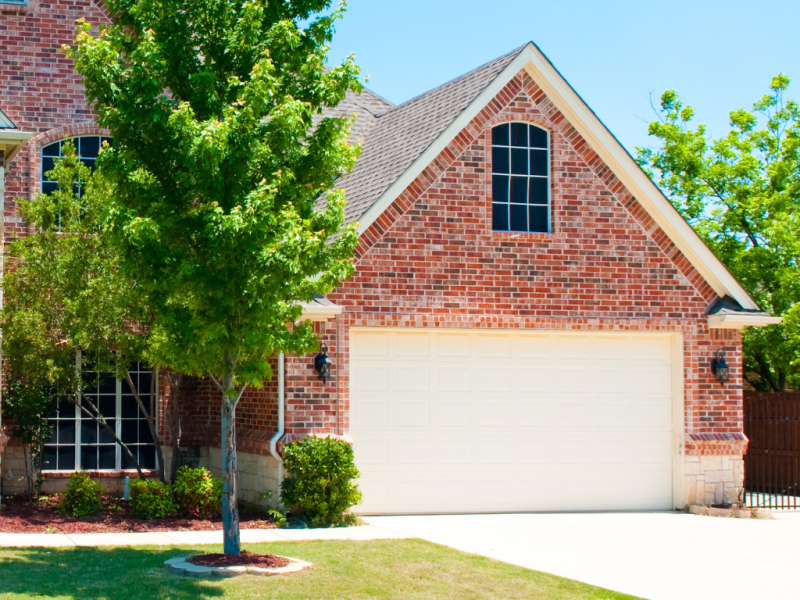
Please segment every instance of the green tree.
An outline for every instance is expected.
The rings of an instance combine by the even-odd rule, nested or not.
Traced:
[[[330,11],[330,0],[106,0],[115,22],[93,39],[88,22],[80,25],[75,46],[67,49],[84,81],[88,100],[94,102],[98,123],[112,132],[115,146],[100,161],[100,168],[116,185],[111,221],[122,258],[120,265],[149,297],[156,314],[154,329],[156,363],[190,375],[208,374],[221,390],[224,552],[238,554],[240,547],[236,486],[235,408],[247,385],[259,387],[272,375],[268,360],[275,351],[307,353],[318,346],[310,323],[296,323],[303,313],[299,303],[329,292],[353,271],[351,259],[358,238],[355,225],[344,226],[344,191],[331,189],[334,181],[354,167],[360,147],[348,143],[351,117],[322,118],[323,108],[337,106],[348,90],[361,91],[359,72],[351,57],[331,68],[326,67],[328,45],[344,6]]]
[[[51,194],[37,194],[34,200],[19,199],[19,214],[34,227],[34,234],[13,240],[8,249],[3,283],[4,303],[2,313],[3,353],[12,374],[33,385],[49,385],[55,394],[77,404],[85,416],[100,424],[118,443],[143,475],[137,461],[101,412],[83,392],[96,372],[113,372],[118,379],[126,381],[146,418],[154,438],[163,480],[163,457],[156,433],[155,414],[151,406],[145,406],[128,373],[130,364],[143,359],[149,340],[149,309],[145,298],[117,267],[119,258],[115,248],[109,245],[102,225],[113,186],[98,172],[94,173],[76,157],[74,144],[65,142],[62,155],[49,175],[58,182],[58,189]],[[50,413],[43,399],[42,416]]]
[[[744,331],[744,372],[749,383],[759,390],[779,390],[800,385],[800,271],[797,266],[800,255],[800,107],[797,102],[785,97],[790,81],[785,75],[772,78],[769,92],[754,104],[751,110],[736,109],[730,113],[730,132],[719,139],[709,138],[704,124],[692,129],[694,110],[683,103],[674,91],[669,90],[662,94],[658,120],[649,124],[649,134],[660,142],[658,149],[638,148],[638,161],[702,238],[762,308],[771,314],[785,317],[783,323],[762,328],[751,328]]]

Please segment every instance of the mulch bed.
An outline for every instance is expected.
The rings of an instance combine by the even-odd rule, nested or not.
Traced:
[[[18,496],[2,498],[3,505],[0,509],[0,533],[108,533],[131,532],[158,532],[188,530],[205,531],[222,530],[222,518],[208,520],[191,518],[174,518],[147,520],[140,519],[134,516],[127,503],[118,498],[103,497],[104,510],[94,515],[82,518],[64,517],[55,513],[58,496],[43,497],[36,503],[27,498]],[[261,512],[240,512],[240,528],[245,529],[275,529],[275,524],[266,519]]]
[[[205,554],[197,555],[189,559],[191,563],[199,566],[212,567],[249,566],[264,568],[278,568],[287,566],[291,563],[288,559],[270,554],[257,554],[243,551],[238,555],[212,554]]]

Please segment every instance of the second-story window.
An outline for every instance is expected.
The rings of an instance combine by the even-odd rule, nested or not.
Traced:
[[[104,141],[107,141],[111,145],[113,140],[109,137],[93,136],[86,136],[82,137],[71,138],[76,150],[76,154],[81,162],[88,166],[93,170],[95,162]],[[48,173],[55,167],[55,159],[63,156],[62,152],[62,148],[67,139],[47,145],[42,148],[42,171],[41,169],[42,192],[49,194],[57,189],[57,182],[48,178]],[[82,195],[82,190],[78,189],[78,193]]]
[[[547,130],[525,123],[508,123],[492,128],[492,222],[494,231],[527,232],[550,232],[549,138]]]

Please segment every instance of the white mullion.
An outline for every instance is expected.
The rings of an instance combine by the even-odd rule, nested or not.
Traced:
[[[116,417],[115,422],[115,428],[117,437],[121,440],[121,391],[122,381],[115,378],[116,384],[115,413]],[[115,443],[115,470],[121,470],[121,456],[122,452],[120,443]]]

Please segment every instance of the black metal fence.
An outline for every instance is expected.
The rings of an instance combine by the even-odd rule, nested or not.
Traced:
[[[798,509],[800,502],[800,392],[790,392],[766,393],[744,392],[744,432],[750,441],[744,458],[745,472],[745,502],[748,507],[762,507],[774,509]]]

